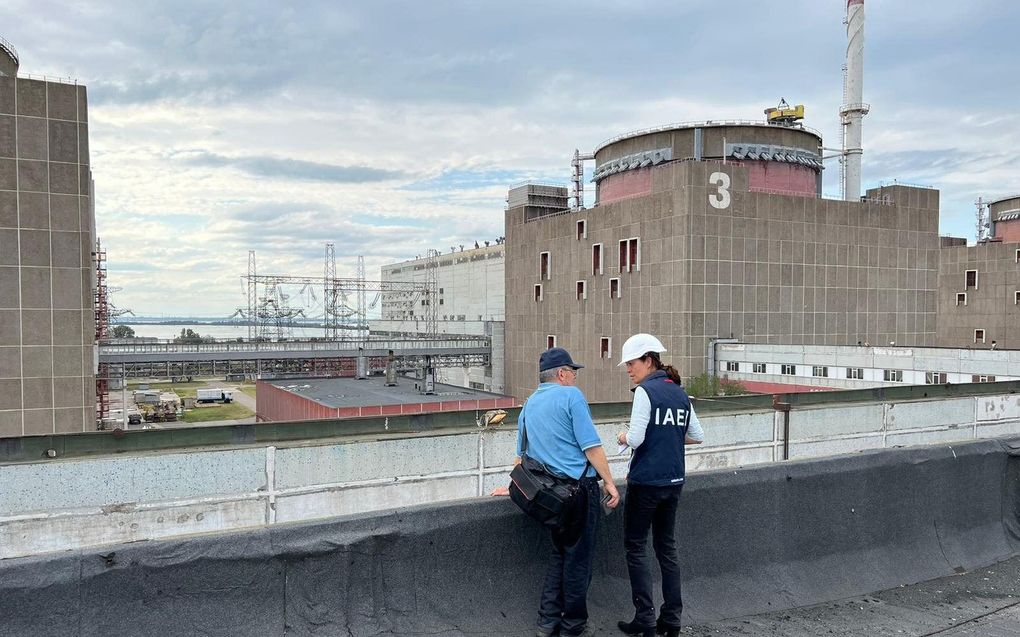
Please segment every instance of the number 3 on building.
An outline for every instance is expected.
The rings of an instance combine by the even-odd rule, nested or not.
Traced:
[[[730,203],[730,197],[729,188],[731,183],[729,174],[722,172],[715,172],[710,175],[709,183],[717,187],[717,193],[710,193],[708,198],[711,206],[717,209],[725,209],[729,207]]]

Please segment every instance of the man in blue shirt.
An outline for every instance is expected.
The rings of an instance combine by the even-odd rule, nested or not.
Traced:
[[[575,363],[564,348],[551,348],[541,355],[539,365],[539,386],[526,402],[518,418],[517,460],[524,453],[565,477],[577,479],[587,501],[581,512],[585,519],[580,538],[572,547],[553,547],[540,604],[537,637],[550,637],[558,629],[561,636],[591,636],[597,634],[588,623],[586,599],[591,578],[595,539],[600,512],[601,491],[598,484],[598,479],[603,479],[608,499],[607,506],[614,509],[619,502],[619,494],[614,484],[602,443],[595,429],[585,397],[575,386],[578,370],[584,366]],[[523,442],[526,429],[526,450]]]

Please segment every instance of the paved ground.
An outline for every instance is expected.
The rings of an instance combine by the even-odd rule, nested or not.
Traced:
[[[1020,557],[990,567],[954,576],[888,590],[869,595],[794,610],[740,618],[685,629],[683,635],[692,637],[741,636],[798,637],[904,636],[913,637],[1020,637]]]
[[[206,386],[212,388],[238,388],[234,393],[234,401],[253,412],[256,412],[256,399],[240,390],[237,383],[233,383],[213,380],[206,383]]]

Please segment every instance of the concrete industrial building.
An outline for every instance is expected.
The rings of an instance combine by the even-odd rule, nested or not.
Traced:
[[[438,289],[438,321],[445,323],[467,323],[489,321],[502,321],[504,317],[504,244],[500,242],[487,246],[463,249],[439,255],[437,275]],[[380,300],[382,321],[403,323],[409,331],[424,331],[426,299],[421,299],[418,306],[408,305],[408,293],[382,292]],[[402,282],[425,283],[428,258],[417,259],[385,265],[380,268],[381,280],[385,282]]]
[[[625,400],[628,387],[617,366],[620,345],[632,333],[646,331],[660,335],[683,376],[703,373],[708,345],[719,338],[735,338],[743,342],[820,345],[853,345],[859,342],[935,345],[939,192],[933,189],[896,185],[869,190],[861,202],[820,199],[821,137],[809,129],[754,122],[682,124],[624,135],[603,144],[595,151],[596,204],[593,208],[569,210],[567,190],[527,186],[511,191],[506,215],[507,393],[524,397],[535,384],[537,354],[552,343],[566,347],[589,368],[578,383],[591,401]]]
[[[718,343],[711,356],[716,375],[739,382],[750,391],[764,393],[860,389],[906,385],[940,385],[1011,381],[1020,380],[1020,351],[926,347],[852,346],[822,346],[733,343]]]
[[[986,242],[971,246],[946,247],[941,250],[939,264],[938,317],[938,345],[946,347],[988,348],[994,346],[1001,349],[1020,349],[1020,243]]]
[[[451,251],[437,257],[436,279],[437,295],[436,329],[439,334],[477,335],[490,337],[492,345],[490,364],[483,367],[446,367],[437,369],[438,380],[454,385],[498,393],[504,392],[504,262],[505,243],[500,239],[488,245]],[[381,318],[370,323],[371,332],[393,335],[412,335],[426,333],[426,298],[414,298],[415,293],[383,291],[380,297]],[[427,283],[428,257],[385,265],[380,268],[380,280],[387,283]]]
[[[89,155],[86,88],[76,83],[18,77],[19,59],[14,47],[0,39],[0,437],[95,430],[95,335],[93,257],[95,230]]]
[[[938,345],[946,347],[1003,348],[1020,350],[1020,194],[991,201],[988,206],[989,237],[967,247],[965,239],[943,238],[939,261],[938,320]]]
[[[258,381],[256,421],[292,421],[358,417],[415,415],[464,410],[486,410],[515,407],[516,401],[512,398],[462,387],[435,384],[435,394],[425,395],[420,392],[414,379],[400,377],[393,386],[387,385],[385,377],[376,376],[362,379],[344,378],[310,378]]]

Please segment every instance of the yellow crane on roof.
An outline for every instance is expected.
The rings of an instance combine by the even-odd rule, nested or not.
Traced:
[[[790,106],[782,97],[777,107],[768,108],[764,111],[768,123],[786,126],[792,125],[805,118],[805,109],[804,105],[800,105]]]

